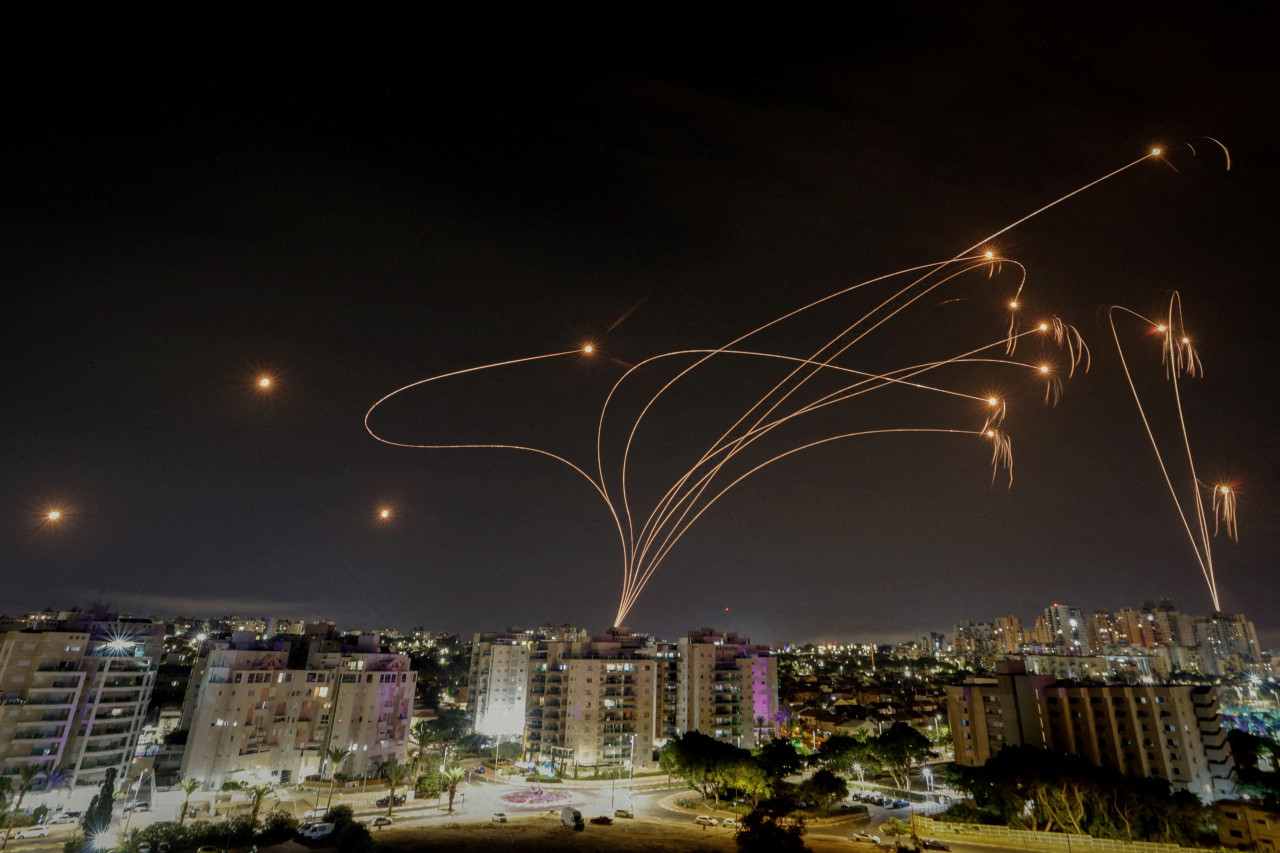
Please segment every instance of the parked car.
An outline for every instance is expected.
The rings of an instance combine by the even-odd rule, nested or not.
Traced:
[[[387,808],[391,802],[390,797],[383,797],[376,801],[375,805],[380,808]],[[406,797],[403,795],[396,795],[394,799],[394,805],[397,806],[403,805],[406,801]]]
[[[491,820],[494,822],[503,823],[509,822],[505,813],[501,812],[495,812],[492,816]],[[558,810],[552,809],[553,813]]]
[[[475,769],[475,773],[482,775],[487,774],[487,769],[484,765],[480,765]]]
[[[561,809],[561,819],[562,825],[569,827],[576,831],[583,831],[585,824],[580,811],[570,806],[567,806]]]
[[[599,815],[601,816],[594,817],[589,820],[590,823],[596,825],[610,825],[613,823],[613,819],[606,815]]]
[[[41,838],[49,836],[49,827],[46,825],[40,825],[36,826],[31,826],[21,829],[13,836],[19,839],[26,838]]]
[[[715,818],[708,815],[700,815],[695,818],[695,824],[706,826],[717,826],[720,822]]]
[[[873,835],[865,831],[856,831],[851,835],[851,840],[871,843],[879,845],[880,841],[879,836]]]
[[[393,824],[393,819],[385,816],[379,816],[371,821],[370,825],[379,828]]]
[[[906,800],[900,799],[895,799],[892,804],[892,807],[896,809],[904,808],[908,808],[910,806],[910,802]]]
[[[739,825],[738,821],[732,817],[726,817],[719,822],[721,827],[733,829],[738,829]]]
[[[937,839],[929,839],[921,842],[921,849],[928,850],[945,851],[949,853],[950,847],[943,842]]]
[[[78,815],[67,813],[63,813],[47,821],[47,825],[65,825],[78,823],[80,819]]]
[[[152,849],[151,842],[144,841],[139,844],[137,848],[136,853],[151,853]]]
[[[614,818],[633,819],[634,815],[632,811],[624,809],[616,809],[614,813]]]
[[[334,823],[326,822],[306,825],[300,833],[301,838],[305,840],[320,840],[325,839],[333,834],[335,827]],[[215,847],[214,849],[215,853],[221,853]],[[203,847],[198,853],[204,853]]]

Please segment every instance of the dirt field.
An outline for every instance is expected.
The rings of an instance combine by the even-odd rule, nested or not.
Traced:
[[[736,853],[733,831],[715,828],[704,829],[647,822],[642,820],[616,820],[612,826],[587,825],[584,831],[576,832],[562,826],[557,818],[549,816],[517,820],[504,824],[472,823],[442,826],[389,829],[374,833],[375,840],[396,853],[415,853],[419,851],[442,851],[446,853],[485,853],[489,851],[606,851],[610,853],[693,853],[698,850],[719,853]],[[816,853],[832,853],[836,851],[873,850],[869,845],[853,845],[846,839],[824,839],[818,830],[805,837],[806,845]]]

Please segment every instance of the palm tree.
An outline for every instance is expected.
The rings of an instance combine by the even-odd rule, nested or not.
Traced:
[[[185,795],[181,807],[178,822],[181,827],[188,813],[189,805],[189,801],[192,794],[202,786],[202,780],[191,777],[185,777],[180,781],[178,786],[182,789]]]
[[[431,741],[431,735],[426,721],[418,721],[409,732],[409,739],[413,746],[415,751],[412,763],[412,774],[416,776],[423,752]]]
[[[248,790],[251,806],[251,822],[256,826],[258,820],[258,816],[263,802],[267,797],[274,794],[274,790],[273,786],[266,784],[260,784]]]
[[[22,802],[26,792],[33,787],[36,780],[45,773],[38,765],[27,764],[19,766],[18,771],[17,799],[13,807],[13,814],[15,818],[21,808]],[[10,834],[13,821],[9,819],[6,823],[3,841],[0,841],[0,850],[6,849]]]
[[[331,777],[331,782],[328,800],[326,804],[326,808],[330,808],[332,800],[334,787],[336,780],[336,772],[340,766],[351,753],[351,749],[347,747],[333,747],[325,751],[325,757],[330,761]]]
[[[391,818],[395,800],[395,794],[408,770],[407,766],[399,764],[393,761],[382,762],[380,769],[388,781],[389,791],[387,816]]]
[[[452,813],[454,800],[456,793],[458,784],[466,778],[466,771],[459,767],[450,767],[441,772],[442,785],[446,787],[449,795],[449,802],[448,811]]]
[[[112,850],[121,853],[136,853],[144,840],[142,832],[139,828],[134,827],[127,830],[119,836]]]

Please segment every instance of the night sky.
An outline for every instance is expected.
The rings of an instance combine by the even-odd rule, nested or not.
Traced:
[[[450,371],[596,344],[600,351],[444,381],[401,395],[375,414],[374,427],[397,442],[531,444],[593,467],[596,415],[624,367],[669,350],[717,347],[785,312],[866,279],[951,257],[1021,216],[1161,146],[1168,160],[1149,160],[1003,235],[998,250],[1028,268],[1024,305],[1076,325],[1092,350],[1092,370],[1068,380],[1056,409],[1024,372],[968,367],[930,377],[963,393],[1007,396],[1015,478],[992,483],[989,446],[975,436],[884,436],[831,443],[772,465],[728,494],[679,540],[626,619],[631,628],[671,636],[708,624],[762,641],[907,638],[1013,612],[1029,620],[1054,600],[1114,609],[1169,595],[1185,612],[1209,613],[1210,598],[1144,432],[1108,332],[1105,305],[1120,304],[1154,317],[1177,290],[1205,372],[1179,386],[1200,477],[1237,485],[1240,542],[1212,541],[1224,610],[1249,614],[1267,646],[1280,643],[1275,257],[1278,181],[1274,10],[1259,5],[887,4],[850,13],[769,17],[502,16],[164,22],[168,36],[147,41],[125,20],[35,21],[20,38],[42,60],[6,60],[0,128],[3,417],[0,421],[2,612],[103,603],[138,614],[279,615],[462,632],[569,622],[600,632],[613,622],[623,563],[608,511],[584,479],[545,457],[500,450],[410,450],[378,444],[362,426],[369,405],[400,386]],[[643,505],[779,376],[776,366],[735,360],[677,388],[642,426],[630,470],[634,499]],[[851,350],[843,363],[874,372],[954,354],[1002,336],[1015,269],[993,278],[971,272]],[[857,429],[929,426],[978,430],[985,412],[971,401],[891,391],[822,412],[771,449]],[[871,307],[857,294],[776,329],[760,347],[805,357]],[[1126,354],[1159,434],[1176,438],[1177,416],[1151,337],[1129,322]],[[673,358],[640,371],[608,432],[615,452],[640,403],[672,375]]]

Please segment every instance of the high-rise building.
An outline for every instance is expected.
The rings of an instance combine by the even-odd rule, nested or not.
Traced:
[[[1092,653],[1092,649],[1088,646],[1084,620],[1079,609],[1070,605],[1055,603],[1043,611],[1051,634],[1051,641],[1060,654],[1079,655]]]
[[[721,633],[706,628],[690,633],[678,641],[676,732],[696,731],[743,748],[755,749],[777,713],[777,683],[776,660],[767,646],[752,645],[749,640],[732,633]]]
[[[536,633],[513,628],[503,633],[476,633],[473,639],[468,682],[467,709],[475,731],[489,736],[518,735],[524,731],[530,659],[533,644],[543,637]]]
[[[111,768],[124,779],[135,754],[154,684],[157,664],[163,647],[163,623],[124,618],[100,608],[84,613],[73,611],[57,622],[41,621],[37,630],[8,631],[0,637],[0,775],[13,776],[22,765],[37,765],[44,773],[65,772],[72,786],[97,786]]]
[[[1207,686],[1150,685],[1058,686],[1052,676],[1027,674],[1021,661],[1001,661],[996,679],[986,679],[947,688],[956,762],[969,767],[983,764],[1007,745],[1024,745],[1081,756],[1096,765],[1114,767],[1125,775],[1163,779],[1177,789],[1190,791],[1207,802],[1234,794],[1235,765],[1221,723],[1215,689]]]
[[[776,661],[768,647],[752,645],[748,639],[707,629],[692,632],[677,643],[661,642],[619,627],[592,640],[581,639],[578,630],[553,629],[558,639],[516,629],[500,634],[476,634],[468,689],[475,730],[492,734],[516,733],[515,723],[522,721],[526,753],[560,764],[591,768],[650,763],[655,746],[692,729],[749,749],[770,731],[778,708]]]
[[[1250,665],[1258,663],[1262,659],[1254,625],[1241,614],[1216,613],[1211,616],[1195,617],[1192,622],[1193,631],[1200,649],[1204,672],[1213,675],[1233,675],[1241,673]]]
[[[189,713],[183,715],[191,720],[181,775],[202,779],[206,788],[219,788],[226,781],[284,784],[323,771],[328,749],[345,747],[350,751],[338,769],[350,776],[361,775],[384,761],[404,761],[416,683],[407,655],[380,652],[377,635],[360,635],[353,644],[331,649],[325,640],[303,650],[286,643],[258,642],[249,631],[211,648]]]

